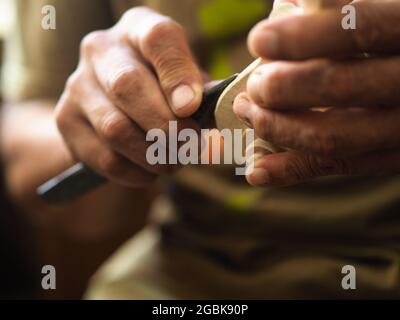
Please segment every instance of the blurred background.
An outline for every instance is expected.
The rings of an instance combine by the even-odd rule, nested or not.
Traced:
[[[81,298],[90,277],[99,266],[119,245],[131,236],[135,230],[132,223],[125,221],[126,228],[109,237],[97,241],[85,242],[51,230],[28,219],[23,212],[10,203],[4,185],[4,178],[3,171],[0,166],[0,272],[2,276],[0,280],[0,299],[31,299],[35,298],[42,299],[77,299]],[[3,54],[5,36],[10,32],[14,17],[13,12],[13,0],[0,0],[0,49]],[[42,275],[41,270],[44,265],[54,265],[57,272],[57,290],[42,290],[41,285]]]

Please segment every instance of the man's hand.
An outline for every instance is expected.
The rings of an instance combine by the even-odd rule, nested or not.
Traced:
[[[264,139],[285,148],[289,151],[266,156],[256,162],[254,172],[246,178],[252,185],[291,185],[321,176],[339,174],[400,174],[400,60],[400,1],[353,1],[357,16],[357,28],[353,30],[343,30],[341,22],[344,16],[341,12],[341,7],[326,9],[318,13],[292,16],[263,21],[253,29],[249,36],[249,48],[254,55],[273,61],[258,68],[249,79],[247,92],[237,97],[234,107],[235,112],[241,119],[252,124],[257,134]],[[314,110],[322,106],[330,107],[323,112]]]
[[[170,172],[172,168],[168,166],[150,166],[145,157],[148,145],[145,138],[147,131],[154,128],[168,129],[169,121],[191,115],[198,107],[201,101],[203,83],[201,73],[195,63],[182,27],[168,18],[160,15],[146,8],[134,8],[127,12],[116,26],[108,30],[91,33],[82,41],[79,67],[69,79],[64,92],[57,106],[56,117],[58,127],[76,160],[82,161],[111,180],[129,186],[140,187],[152,182],[154,177],[163,172]],[[197,127],[192,120],[179,120],[178,127]]]

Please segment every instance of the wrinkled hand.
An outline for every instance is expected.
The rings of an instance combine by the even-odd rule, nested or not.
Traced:
[[[129,186],[143,186],[151,182],[159,174],[171,171],[171,166],[150,166],[146,159],[146,151],[149,145],[145,138],[147,131],[154,128],[161,128],[167,132],[169,121],[191,115],[198,107],[202,97],[203,83],[201,73],[195,63],[183,30],[177,23],[146,8],[141,7],[132,9],[125,14],[116,26],[108,30],[94,32],[85,37],[81,45],[80,63],[77,69],[68,80],[65,90],[56,108],[56,118],[59,129],[76,160],[82,161],[111,180]],[[196,124],[190,120],[179,120],[178,127],[196,128]]]
[[[247,92],[237,97],[234,109],[239,118],[251,123],[258,135],[264,139],[289,150],[285,152],[266,156],[254,164],[256,169],[247,179],[252,185],[291,185],[325,175],[380,174],[396,174],[400,172],[400,0],[384,1],[365,0],[353,2],[357,16],[357,29],[343,30],[341,23],[343,16],[340,7],[326,9],[319,13],[291,16],[262,21],[250,33],[248,41],[251,53],[273,62],[262,65],[249,79]],[[326,112],[319,112],[314,109],[323,106],[330,107]]]

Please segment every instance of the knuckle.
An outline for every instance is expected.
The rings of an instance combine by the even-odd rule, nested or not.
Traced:
[[[352,98],[352,88],[356,87],[353,85],[357,82],[355,78],[356,77],[355,70],[350,64],[343,63],[339,66],[334,64],[326,68],[324,85],[320,87],[326,90],[322,92],[322,96],[324,100],[329,101],[334,104],[340,104]]]
[[[323,132],[319,130],[310,130],[310,132],[304,140],[311,146],[309,151],[314,152],[318,154],[325,155],[332,155],[336,154],[341,150],[341,146],[339,137],[334,133]]]
[[[379,27],[378,19],[380,19],[379,15],[368,2],[363,2],[357,5],[357,26],[356,30],[351,30],[354,32],[350,32],[354,46],[358,50],[364,52],[370,50],[379,40],[382,31]]]
[[[297,59],[307,56],[302,41],[298,41],[301,39],[306,39],[307,35],[305,32],[308,21],[308,17],[303,15],[294,15],[290,25],[285,30],[285,35],[288,39],[292,39],[292,40],[296,39],[296,41],[288,41],[286,44],[284,49],[282,53],[284,58],[288,60]]]
[[[334,159],[334,168],[336,168],[336,173],[338,174],[347,175],[351,175],[355,173],[350,162],[346,159],[340,158],[342,159]]]
[[[323,175],[342,174],[347,175],[352,173],[349,162],[344,159],[334,158],[309,157],[309,164],[311,169],[314,173],[314,175],[323,176]]]
[[[191,62],[189,58],[190,54],[188,47],[184,45],[187,41],[181,26],[172,20],[167,20],[157,24],[149,30],[142,40],[142,51],[144,56],[148,58],[156,69],[161,79],[166,81],[178,78],[188,72],[193,72]],[[168,86],[167,82],[162,84]],[[188,70],[188,66],[190,66],[190,70]]]
[[[267,75],[262,78],[261,88],[263,88],[263,101],[265,105],[269,108],[277,108],[284,107],[284,100],[286,95],[285,93],[284,82],[287,76],[287,74],[280,68],[275,68],[270,71]]]
[[[65,88],[64,92],[68,95],[74,95],[80,89],[83,79],[83,72],[81,69],[77,69],[75,72],[70,75],[66,82]]]
[[[54,115],[56,124],[60,132],[66,132],[73,122],[73,121],[72,117],[71,117],[67,107],[68,103],[64,98],[61,98],[61,99],[57,105],[55,111]]]
[[[175,88],[183,79],[187,78],[200,77],[199,72],[194,62],[187,42],[187,38],[183,27],[173,20],[166,18],[156,24],[151,28],[147,32],[141,39],[141,50],[144,56],[150,61],[157,72],[162,87],[168,92]]]
[[[127,23],[133,20],[137,17],[137,11],[143,10],[143,8],[141,7],[135,7],[127,10],[123,13],[119,22],[120,23],[127,22]]]
[[[124,12],[119,22],[121,24],[128,23],[132,23],[132,21],[137,21],[142,16],[144,16],[150,12],[154,12],[149,8],[145,6],[136,6],[134,7],[129,9]]]
[[[100,128],[100,133],[104,140],[113,145],[120,144],[126,142],[130,135],[132,128],[131,124],[129,119],[123,116],[108,115],[101,121]]]
[[[284,127],[280,125],[281,122],[278,115],[274,111],[264,110],[260,109],[256,114],[254,128],[255,132],[257,136],[275,145],[286,146],[290,145],[292,143],[292,139],[290,135],[288,135]]]
[[[72,111],[73,108],[76,107],[76,103],[74,102],[75,90],[76,92],[75,85],[75,81],[70,78],[67,83],[66,88],[58,101],[54,111],[54,116],[55,122],[60,132],[64,132],[68,131],[71,126],[76,120],[74,114]]]
[[[111,96],[118,100],[124,100],[134,92],[138,92],[142,91],[143,87],[143,83],[144,73],[143,69],[138,67],[130,66],[117,71],[110,79],[108,82],[108,88]]]
[[[142,49],[145,54],[147,53],[151,55],[154,52],[158,53],[161,46],[167,40],[172,39],[176,39],[179,37],[184,35],[184,31],[182,27],[176,22],[168,18],[167,18],[157,23],[148,30],[144,36],[142,40]],[[175,43],[171,42],[171,47]],[[164,48],[164,46],[161,47]]]
[[[293,180],[298,181],[303,181],[318,177],[336,174],[349,174],[350,172],[349,166],[346,160],[342,159],[332,158],[317,157],[312,155],[303,154],[300,156],[294,157],[288,161],[285,168],[287,173]]]
[[[313,170],[311,165],[307,158],[307,156],[303,157],[293,157],[287,162],[285,166],[285,170],[288,176],[293,180],[297,182],[303,181],[309,179],[310,177],[315,176],[315,172]]]
[[[188,66],[190,63],[187,58],[178,53],[173,55],[167,55],[171,57],[174,56],[174,59],[166,59],[162,57],[158,59],[154,60],[158,71],[162,86],[165,90],[169,91],[176,87],[181,81],[183,79],[187,78],[188,75],[192,76],[194,68],[189,70]]]
[[[123,160],[111,150],[102,153],[98,158],[98,166],[99,170],[109,176],[113,176],[118,177],[123,176],[125,171],[125,164]]]
[[[103,43],[107,34],[106,31],[95,31],[86,35],[82,40],[80,46],[80,50],[81,56],[85,56],[90,55],[99,47],[99,45]]]
[[[273,115],[267,112],[269,111],[263,111],[258,108],[257,108],[252,118],[252,124],[255,131],[258,136],[262,138],[272,142],[274,138],[275,134],[274,133],[274,129],[272,124],[274,120],[268,119],[270,118],[268,117]]]

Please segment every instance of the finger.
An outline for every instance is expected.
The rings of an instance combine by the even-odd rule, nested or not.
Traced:
[[[179,132],[184,128],[199,129],[195,121],[189,118],[185,119],[177,119],[167,103],[156,78],[145,65],[143,65],[135,54],[130,48],[114,46],[105,51],[92,55],[92,61],[96,75],[100,83],[107,95],[116,106],[142,129],[146,133],[153,129],[160,129],[164,131],[169,141],[171,132],[170,128],[172,123],[176,123],[176,131]],[[174,148],[168,147],[168,151],[173,160],[178,153],[179,147],[184,142],[179,142],[176,146],[172,144]],[[174,167],[169,167],[164,170],[174,170]],[[118,135],[116,131],[115,138],[119,140]]]
[[[98,173],[107,177],[112,181],[131,187],[141,187],[146,186],[154,181],[155,176],[136,165],[128,161],[110,149],[106,144],[99,140],[92,128],[84,122],[83,118],[71,116],[57,115],[57,121],[58,127],[75,158],[85,163]]]
[[[390,109],[366,109],[360,108],[338,109],[330,109],[326,112],[306,111],[302,112],[284,111],[277,111],[261,108],[251,102],[245,94],[240,94],[234,102],[234,111],[239,118],[246,122],[250,123],[259,137],[276,145],[301,151],[323,155],[347,155],[365,153],[373,150],[392,149],[400,145],[400,137],[393,134],[394,128],[398,128],[398,124],[400,120],[400,110],[396,108]]]
[[[202,75],[198,67],[195,63],[183,28],[171,19],[146,8],[139,8],[131,11],[126,14],[122,20],[121,24],[128,30],[128,37],[133,45],[154,68],[158,76],[164,93],[170,105],[175,113],[178,117],[186,117],[192,114],[197,110],[202,98],[203,86]]]
[[[299,184],[319,177],[335,175],[375,175],[396,174],[400,173],[400,152],[396,151],[389,151],[380,153],[368,154],[360,156],[348,158],[334,158],[317,156],[292,150],[285,152],[268,155],[264,157],[256,162],[254,168],[246,178],[249,183],[254,186],[287,186]]]
[[[168,122],[176,119],[165,100],[155,77],[140,60],[133,50],[126,46],[117,43],[104,50],[97,50],[91,53],[91,63],[97,79],[111,101],[116,105],[132,119],[135,119],[138,124],[146,131],[156,127],[160,128],[167,127]],[[83,48],[87,47],[86,51],[90,50],[90,42],[101,42],[98,40],[89,38],[84,41]]]
[[[248,41],[250,50],[253,54],[267,59],[300,60],[316,57],[330,57],[368,52],[373,53],[390,53],[397,52],[400,48],[400,29],[396,27],[400,18],[400,1],[357,1],[350,4],[354,8],[356,25],[355,29],[343,28],[342,22],[346,15],[341,7],[326,9],[313,14],[297,15],[264,21],[260,23],[250,32]]]
[[[251,75],[248,81],[247,90],[253,101],[261,107],[281,109],[300,109],[323,106],[340,107],[348,107],[356,105],[360,107],[373,107],[396,106],[400,105],[400,94],[397,86],[400,81],[400,57],[387,57],[385,58],[349,60],[343,61],[336,61],[321,59],[316,59],[300,62],[272,62],[261,66]]]

